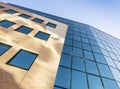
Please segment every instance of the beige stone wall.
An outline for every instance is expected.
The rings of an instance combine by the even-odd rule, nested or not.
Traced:
[[[2,55],[0,57],[0,89],[53,89],[53,87],[60,59],[62,49],[64,42],[65,37],[67,29],[67,25],[64,24],[35,14],[13,7],[3,3],[0,3],[0,6],[6,7],[0,10],[0,21],[4,20],[8,20],[16,23],[16,24],[8,28],[3,28],[5,27],[0,26],[0,42],[3,43],[7,44],[12,46],[9,50]],[[22,49],[38,54],[38,55],[30,69],[28,70],[21,69],[10,65],[6,64],[20,49]],[[16,31],[14,30],[23,25],[32,28],[33,30],[28,34],[27,35]],[[50,34],[50,38],[46,41],[33,37],[40,31]],[[45,21],[41,24],[36,23],[32,21],[35,18],[39,18],[43,20]],[[19,13],[13,14],[9,14],[4,11],[9,9],[12,9],[18,12]],[[46,24],[49,22],[51,22],[57,25],[57,27],[56,28],[52,28],[45,25]],[[28,18],[30,19],[27,19],[17,16],[24,13],[32,17]]]

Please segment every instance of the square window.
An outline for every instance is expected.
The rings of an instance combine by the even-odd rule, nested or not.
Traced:
[[[0,9],[3,9],[5,7],[1,6],[0,5]]]
[[[79,57],[83,57],[83,54],[82,49],[77,48],[73,47],[73,55]]]
[[[88,75],[88,80],[90,89],[97,89],[99,86],[99,89],[104,89],[102,83],[101,79],[99,79],[101,78],[96,76],[90,75]],[[109,89],[110,89],[110,88],[109,87]]]
[[[11,46],[5,45],[7,44],[0,43],[0,56],[4,53],[9,49],[10,49]]]
[[[19,16],[27,19],[31,17],[31,16],[24,14],[23,14],[19,15]]]
[[[72,79],[72,83],[70,84],[72,84],[72,88],[70,89],[88,89],[87,81],[86,74],[85,73],[73,70],[72,71],[72,77],[71,75]]]
[[[55,82],[56,87],[57,86],[62,87],[66,89],[70,89],[70,81],[71,73],[70,69],[63,67],[59,67],[58,70]]]
[[[68,54],[72,54],[72,47],[67,45],[64,45],[63,50],[63,52]]]
[[[72,40],[70,39],[65,39],[65,44],[73,46],[72,45]]]
[[[100,54],[94,53],[95,59],[96,61],[102,63],[106,64],[106,62],[104,56]]]
[[[71,56],[63,53],[60,60],[60,65],[70,68],[71,68]]]
[[[99,75],[97,67],[96,62],[89,61],[85,61],[86,67],[86,72],[97,75]]]
[[[5,11],[10,14],[14,14],[17,13],[17,12],[11,9]]]
[[[6,20],[4,20],[0,22],[0,26],[7,28],[8,28],[16,23]]]
[[[108,78],[114,79],[114,78],[110,69],[108,66],[109,65],[106,65],[98,63],[98,66],[101,76]]]
[[[57,25],[52,23],[48,22],[46,25],[53,28],[56,28]]]
[[[49,38],[50,36],[51,35],[43,32],[39,32],[34,36],[40,39],[45,40],[47,41]]]
[[[34,54],[30,52],[24,50],[20,50],[7,64],[9,64],[23,69],[28,70],[29,70],[29,69],[33,63],[37,56],[37,54]]]
[[[43,23],[45,21],[37,18],[36,18],[32,21],[39,23]]]
[[[30,33],[32,30],[31,28],[24,26],[20,26],[22,27],[19,27],[16,31],[26,34]]]
[[[83,49],[91,51],[91,46],[88,44],[82,43],[82,45]]]
[[[84,55],[85,59],[94,60],[93,53],[90,51],[84,50]]]
[[[72,64],[72,69],[80,70],[81,71],[85,71],[85,68],[84,59],[79,58],[77,57],[73,57]]]

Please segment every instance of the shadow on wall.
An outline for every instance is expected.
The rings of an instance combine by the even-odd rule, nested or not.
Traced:
[[[19,84],[17,84],[14,78],[11,74],[0,68],[0,89],[24,89],[19,87]],[[18,87],[19,87],[19,88]]]

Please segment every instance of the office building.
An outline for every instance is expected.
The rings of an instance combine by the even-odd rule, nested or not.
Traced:
[[[0,32],[1,33],[0,38],[0,89],[120,89],[120,40],[108,34],[103,32],[96,28],[86,24],[59,17],[38,11],[23,7],[11,4],[0,3]]]

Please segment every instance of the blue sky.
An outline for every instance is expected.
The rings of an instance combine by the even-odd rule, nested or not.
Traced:
[[[84,23],[86,23],[95,27],[101,30],[118,38],[120,38],[120,0],[0,0],[1,2],[17,4],[18,5],[30,8],[44,12],[55,15],[66,18],[78,21]]]

